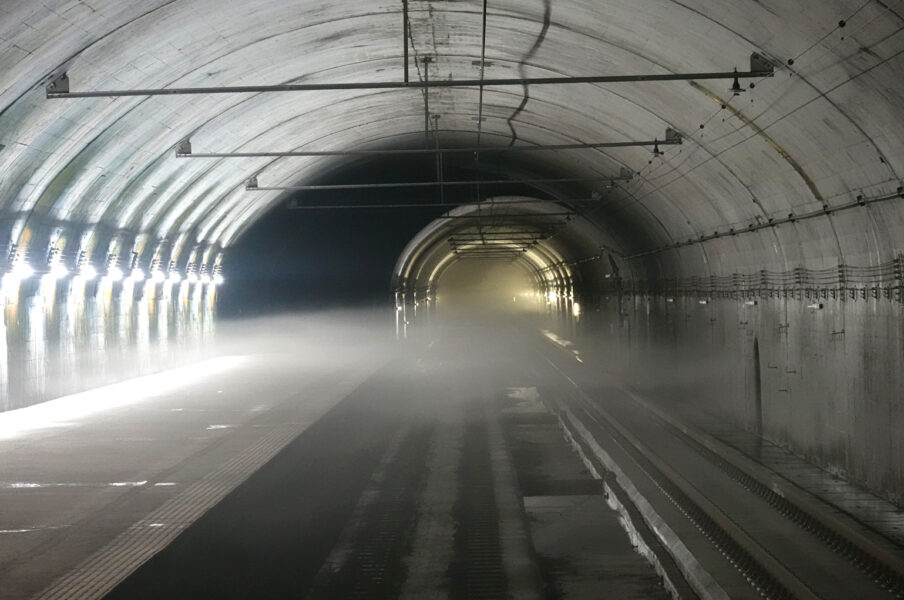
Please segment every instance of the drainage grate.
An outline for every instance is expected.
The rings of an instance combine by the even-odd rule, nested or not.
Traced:
[[[307,597],[311,599],[342,598],[352,600],[369,600],[398,597],[404,575],[404,558],[416,524],[417,510],[417,498],[426,474],[425,457],[428,451],[430,428],[423,428],[408,436],[402,443],[396,457],[386,470],[385,477],[376,491],[376,497],[368,503],[354,532],[351,542],[351,552],[336,572],[321,571]]]
[[[489,449],[487,425],[485,421],[467,423],[465,430],[461,461],[458,473],[460,484],[460,496],[453,510],[456,526],[453,561],[449,570],[451,597],[455,599],[477,599],[488,598],[497,599],[505,597],[507,584],[503,568],[498,519]]]

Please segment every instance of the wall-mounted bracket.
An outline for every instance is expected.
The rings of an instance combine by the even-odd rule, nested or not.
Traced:
[[[66,72],[62,72],[53,77],[48,83],[46,87],[46,92],[48,95],[53,94],[68,94],[70,91],[70,84],[68,75]]]
[[[758,53],[752,53],[750,57],[750,71],[763,73],[763,76],[772,76],[774,73],[774,65],[770,60]]]

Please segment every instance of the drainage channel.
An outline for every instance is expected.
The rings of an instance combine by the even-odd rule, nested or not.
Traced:
[[[628,513],[614,495],[611,484],[596,477],[592,466],[586,466],[563,434],[557,415],[549,409],[536,388],[512,388],[503,404],[501,421],[520,489],[534,556],[544,585],[543,596],[546,600],[607,597],[625,600],[666,600],[670,598],[693,599],[697,598],[676,567],[670,554],[655,541],[655,537],[637,516]],[[553,395],[544,389],[544,396]]]
[[[902,598],[902,588],[896,573],[856,544],[789,501],[673,424],[635,400],[633,409],[614,396],[606,401],[605,407],[591,398],[559,368],[549,363],[573,385],[578,394],[563,406],[572,425],[573,435],[598,445],[596,439],[607,439],[621,449],[655,486],[663,497],[674,506],[749,584],[758,597],[780,599],[793,598],[806,599],[847,597],[843,587],[831,587],[826,581],[838,581],[849,587],[855,585],[870,597]],[[793,541],[795,547],[812,549],[818,556],[789,552],[789,548],[776,544],[777,540]],[[784,523],[800,526],[796,534],[789,533]],[[819,570],[822,564],[832,565],[831,571]],[[722,474],[722,480],[711,473],[713,468]],[[738,496],[741,489],[751,496]],[[744,510],[755,510],[756,517]],[[748,500],[752,495],[760,500]]]
[[[483,420],[473,420],[465,424],[461,458],[458,473],[460,484],[460,496],[453,509],[453,515],[456,525],[453,559],[449,569],[450,590],[452,599],[497,599],[506,597],[507,584],[502,561],[502,550],[499,537],[499,527],[490,458],[487,421]]]
[[[401,429],[391,443],[372,479],[371,485],[364,491],[345,531],[328,559],[319,572],[307,596],[309,600],[340,598],[352,600],[371,600],[397,597],[405,574],[403,558],[409,548],[416,522],[417,500],[426,475],[425,459],[431,433],[431,427],[421,427],[413,431],[406,428]]]

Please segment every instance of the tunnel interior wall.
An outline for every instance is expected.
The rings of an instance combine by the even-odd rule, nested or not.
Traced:
[[[859,483],[900,505],[904,503],[904,435],[904,304],[899,283],[885,287],[754,289],[727,291],[660,291],[604,290],[583,300],[594,308],[584,312],[579,324],[571,326],[583,343],[599,349],[603,370],[616,372],[632,387],[666,404],[680,402],[705,409],[729,423],[757,434],[811,460],[837,476]]]
[[[188,359],[198,360],[215,331],[216,287],[196,282],[110,281],[104,278],[87,281],[79,276],[57,279],[49,275],[36,275],[20,282],[5,277],[2,290],[3,318],[0,322],[0,412],[14,409],[177,365]]]

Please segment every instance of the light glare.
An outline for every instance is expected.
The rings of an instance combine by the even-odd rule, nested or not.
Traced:
[[[20,280],[23,280],[28,278],[35,273],[32,267],[26,263],[22,262],[17,262],[13,267],[11,272],[14,277]]]
[[[68,269],[61,263],[58,262],[51,266],[50,273],[51,276],[56,279],[60,279],[66,277],[69,273]]]
[[[113,266],[108,269],[107,277],[112,281],[119,281],[123,279],[123,274],[122,270],[117,267]]]
[[[92,265],[88,264],[82,267],[80,271],[80,276],[89,281],[95,279],[97,275],[96,269]]]
[[[141,377],[67,396],[30,406],[0,413],[0,440],[16,438],[31,431],[75,426],[81,420],[93,414],[157,398],[211,378],[237,367],[246,361],[246,356],[224,356],[151,375]]]

